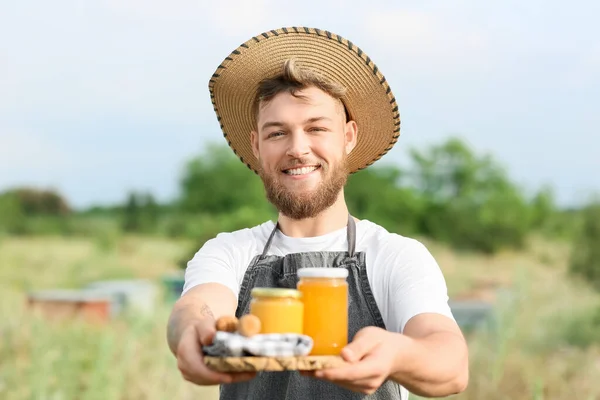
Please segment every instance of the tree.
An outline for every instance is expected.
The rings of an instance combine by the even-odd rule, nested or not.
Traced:
[[[17,188],[5,192],[5,195],[14,196],[17,200],[21,209],[26,216],[38,216],[42,215],[61,216],[65,216],[71,213],[71,209],[66,200],[57,192],[53,190],[46,190],[34,188]]]
[[[551,187],[546,186],[536,193],[531,202],[532,210],[532,226],[537,229],[543,229],[549,224],[550,220],[556,212],[554,193]]]
[[[257,210],[269,210],[269,204],[265,198],[262,180],[236,158],[231,150],[227,146],[209,145],[204,153],[194,158],[187,163],[181,183],[181,207],[185,212],[214,214],[227,213],[246,207],[253,208]]]
[[[405,172],[394,166],[374,166],[355,173],[349,177],[345,190],[345,196],[350,212],[361,218],[365,218],[382,225],[387,229],[407,234],[416,232],[422,211],[422,203],[413,188],[401,186]]]
[[[130,192],[127,199],[123,212],[123,230],[126,232],[136,232],[140,230],[141,224],[141,210],[138,198],[138,195],[134,192]]]
[[[570,262],[570,272],[575,275],[582,277],[600,290],[600,201],[593,201],[582,210],[582,224],[573,244]]]
[[[0,232],[15,234],[19,234],[25,232],[26,217],[18,197],[15,192],[7,192],[0,195]]]
[[[503,247],[518,247],[522,245],[530,226],[529,207],[518,187],[509,180],[503,168],[490,156],[477,157],[463,142],[456,138],[451,139],[423,151],[411,150],[411,156],[413,167],[411,180],[419,192],[425,205],[421,228],[424,233],[434,238],[443,240],[457,247],[493,252]]]

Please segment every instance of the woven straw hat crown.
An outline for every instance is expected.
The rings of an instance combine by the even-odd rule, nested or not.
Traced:
[[[372,60],[357,46],[347,39],[325,30],[302,27],[291,27],[272,30],[253,37],[231,52],[217,68],[209,82],[209,88],[212,104],[225,138],[236,155],[251,169],[257,173],[260,166],[252,151],[250,136],[256,125],[253,108],[259,84],[263,79],[279,76],[286,60],[293,59],[299,67],[313,70],[322,76],[345,87],[346,93],[341,99],[350,117],[358,124],[357,145],[348,156],[348,172],[353,173],[366,167],[378,160],[394,146],[400,134],[400,118],[396,100],[384,76]]]

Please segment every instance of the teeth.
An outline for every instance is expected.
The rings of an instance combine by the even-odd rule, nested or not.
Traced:
[[[316,165],[311,167],[307,167],[291,169],[286,170],[285,172],[290,175],[302,175],[307,174],[317,169]]]

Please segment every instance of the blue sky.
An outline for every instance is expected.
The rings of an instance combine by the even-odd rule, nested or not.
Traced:
[[[184,161],[200,152],[209,141],[223,142],[209,99],[207,81],[223,58],[241,43],[260,32],[284,26],[307,26],[330,30],[352,40],[369,54],[389,81],[399,104],[402,123],[401,139],[383,161],[404,163],[407,148],[427,146],[457,134],[478,152],[491,152],[517,182],[532,190],[550,183],[562,204],[578,203],[593,191],[599,190],[600,106],[600,6],[598,2],[518,1],[369,1],[353,3],[339,0],[294,2],[268,1],[115,0],[38,2],[21,0],[0,2],[0,190],[20,184],[57,188],[77,207],[122,201],[127,190],[148,190],[164,201],[176,195]]]

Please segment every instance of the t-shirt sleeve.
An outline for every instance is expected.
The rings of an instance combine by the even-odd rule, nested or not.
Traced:
[[[209,240],[199,249],[188,263],[185,272],[185,279],[182,296],[192,288],[200,284],[209,283],[218,283],[230,288],[237,298],[240,290],[240,273],[243,277],[242,265],[245,261],[244,254],[244,249],[248,246],[240,245],[236,246],[236,243],[245,242],[242,238],[236,238],[232,233],[221,233],[214,238]]]
[[[427,248],[417,240],[403,238],[403,243],[394,243],[396,240],[391,240],[388,247],[388,260],[387,267],[389,268],[388,305],[389,320],[392,324],[389,329],[398,332],[402,332],[406,324],[412,317],[424,313],[435,313],[444,315],[454,320],[448,301],[449,300],[446,282],[442,272],[437,262]]]

